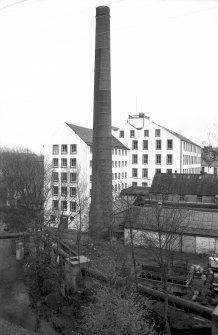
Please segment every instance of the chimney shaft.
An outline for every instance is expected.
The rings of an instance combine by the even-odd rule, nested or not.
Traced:
[[[112,138],[111,129],[111,81],[110,58],[110,9],[106,6],[101,6],[96,8],[96,29],[95,52],[95,68],[94,91],[93,136],[93,151],[92,174],[92,188],[90,214],[90,231],[93,236],[100,237],[106,230],[107,232],[110,225],[110,217],[112,210],[112,151],[111,142]]]

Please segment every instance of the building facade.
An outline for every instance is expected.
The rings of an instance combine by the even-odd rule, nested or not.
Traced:
[[[190,173],[188,174],[200,173],[201,169],[201,147],[183,136],[153,122],[143,113],[138,114],[140,115],[129,115],[127,122],[122,127],[113,129],[113,135],[123,143],[130,151],[129,172],[129,185],[136,186],[150,186],[156,173]]]
[[[93,133],[91,129],[85,128],[67,123],[63,123],[59,128],[49,139],[44,146],[44,153],[46,160],[50,162],[51,166],[51,196],[49,197],[47,206],[50,210],[50,215],[54,220],[56,216],[60,216],[64,225],[75,222],[78,214],[78,188],[80,188],[82,182],[82,193],[86,193],[89,203],[92,186],[92,155]],[[113,181],[114,197],[123,189],[128,186],[128,171],[129,151],[127,147],[114,137],[112,137],[112,175]]]

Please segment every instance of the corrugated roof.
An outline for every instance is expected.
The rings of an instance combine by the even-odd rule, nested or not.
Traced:
[[[206,174],[175,174],[159,173],[161,174],[156,174],[153,180],[150,193],[167,194],[190,195],[213,196],[218,195],[218,175]]]
[[[91,129],[75,125],[69,123],[65,123],[83,140],[83,141],[89,145],[93,145],[93,130]],[[115,148],[119,148],[127,150],[130,150],[116,138],[112,135],[112,147]]]
[[[201,147],[201,146],[197,144],[185,137],[169,129],[158,124],[154,122],[153,123],[169,132],[173,135],[177,137],[183,141],[184,141],[197,146],[200,147]]]
[[[136,196],[140,195],[144,196],[148,196],[150,191],[150,187],[134,186],[130,186],[130,187],[123,189],[120,194],[120,197],[127,195]]]

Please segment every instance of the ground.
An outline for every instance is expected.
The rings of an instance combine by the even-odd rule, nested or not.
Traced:
[[[34,331],[35,329],[36,318],[29,306],[30,303],[28,293],[23,281],[23,276],[22,267],[20,263],[16,260],[15,256],[12,252],[11,245],[11,240],[7,239],[7,240],[0,239],[0,318],[15,324],[29,330],[30,331]],[[48,335],[55,335],[56,333],[46,323],[46,333],[41,334]],[[3,224],[0,223],[0,231],[4,230],[3,229]]]

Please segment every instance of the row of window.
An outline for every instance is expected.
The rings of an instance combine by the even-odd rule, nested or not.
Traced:
[[[201,148],[196,146],[196,145],[186,142],[183,142],[183,150],[192,152],[197,153],[201,153]]]
[[[112,161],[112,167],[125,167],[123,166],[127,167],[127,161]]]
[[[148,178],[148,169],[146,168],[142,168],[142,178]],[[138,178],[138,169],[136,168],[132,168],[132,177],[134,178]],[[155,173],[161,173],[161,169],[155,169]],[[172,173],[172,169],[166,169],[166,173]]]
[[[183,164],[186,165],[200,164],[201,162],[201,157],[187,155],[183,155]]]
[[[67,183],[69,179],[71,183],[75,183],[77,180],[77,175],[78,174],[74,173],[61,172],[61,182],[63,182]],[[55,182],[59,182],[59,173],[57,172],[52,172],[52,181]]]
[[[197,168],[191,168],[183,169],[183,173],[186,174],[199,174],[200,172],[200,168],[199,167]]]
[[[68,145],[66,144],[62,144],[61,146],[60,144],[61,154],[68,154]],[[71,144],[69,145],[70,149],[70,154],[76,154],[77,152],[77,144]],[[58,144],[54,144],[53,147],[53,151],[51,152],[55,155],[58,155],[59,153],[59,146]]]
[[[61,196],[67,197],[68,195],[68,188],[64,186],[63,185],[60,189],[61,193],[60,191]],[[53,186],[52,191],[53,196],[59,196],[59,187],[57,186]],[[70,197],[75,197],[77,193],[76,192],[76,187],[70,187],[69,189],[70,193]]]
[[[162,158],[161,154],[156,154],[155,157],[155,163],[157,164],[161,164],[162,162]],[[166,163],[169,165],[173,163],[173,155],[169,154],[170,155],[166,155]],[[132,157],[132,164],[138,164],[138,156],[137,154],[133,154]],[[148,156],[147,154],[143,154],[142,157],[142,164],[148,164]]]
[[[122,179],[127,178],[127,172],[124,173],[124,172],[120,173],[114,173],[113,172],[112,177],[113,181],[115,179]]]
[[[168,150],[172,150],[173,148],[173,140],[171,139],[167,139],[166,145],[166,149]],[[142,143],[142,149],[144,150],[148,150],[148,146],[149,144],[148,140],[143,140]],[[162,148],[162,140],[156,140],[156,150],[161,150]],[[138,140],[133,140],[132,143],[132,149],[134,150],[138,150]]]
[[[161,135],[161,130],[159,129],[155,129],[155,137],[160,137]],[[134,138],[135,136],[135,130],[130,130],[129,134],[130,138]],[[122,138],[126,137],[125,136],[125,134],[124,130],[121,130],[119,133],[119,137]],[[144,137],[149,137],[149,129],[144,129]]]
[[[112,155],[121,155],[121,154],[126,156],[127,154],[127,150],[123,149],[119,149],[115,148],[116,149],[112,149]]]
[[[122,189],[127,188],[127,183],[122,183],[120,184],[115,184],[114,187],[114,191],[117,192],[117,191],[120,192],[121,190]]]
[[[61,161],[61,167],[63,168],[67,168],[68,166],[68,159],[66,158],[62,158]],[[57,158],[53,158],[52,163],[53,168],[58,168],[59,166],[59,159]],[[77,162],[76,158],[70,158],[70,165],[71,169],[72,167],[76,167]]]
[[[61,208],[60,206],[61,211],[67,211],[68,209],[68,202],[66,201],[62,201],[60,202],[61,206]],[[70,206],[70,211],[75,212],[76,212],[77,206],[76,202],[75,201],[71,201],[69,202]],[[59,210],[59,200],[53,200],[52,206],[53,208],[53,210]]]

